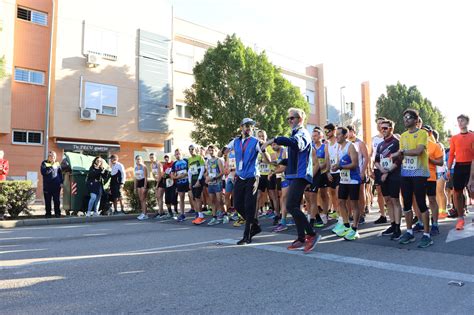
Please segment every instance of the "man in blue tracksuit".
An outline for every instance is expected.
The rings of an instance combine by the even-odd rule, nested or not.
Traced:
[[[300,109],[291,107],[288,111],[289,115],[286,119],[292,128],[292,132],[290,137],[277,137],[266,142],[264,148],[274,142],[274,143],[288,147],[288,164],[285,172],[285,176],[290,182],[286,206],[288,211],[292,216],[296,225],[298,237],[288,248],[290,250],[299,250],[303,249],[306,254],[314,249],[321,236],[316,233],[301,210],[301,202],[306,186],[312,183],[313,168],[312,167],[312,142],[310,134],[304,127],[305,113]]]
[[[46,218],[51,217],[51,199],[53,200],[54,206],[55,217],[61,217],[60,204],[60,193],[63,182],[63,178],[59,162],[56,161],[56,154],[54,151],[50,151],[48,155],[48,159],[43,161],[41,165],[41,173],[43,177],[43,190],[45,202]]]
[[[258,139],[252,135],[255,122],[249,118],[244,118],[240,124],[241,132],[241,136],[235,138],[227,145],[223,153],[226,154],[233,150],[235,154],[236,164],[236,179],[234,187],[234,205],[239,214],[244,218],[246,222],[243,237],[237,244],[242,245],[251,243],[253,236],[261,232],[261,230],[255,217],[256,210],[257,194],[259,179],[258,163],[257,158],[260,152],[267,162],[270,156],[262,150]]]

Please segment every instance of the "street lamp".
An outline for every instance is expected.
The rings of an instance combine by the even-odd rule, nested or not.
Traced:
[[[343,111],[344,104],[343,93],[343,89],[347,88],[345,87],[347,86],[341,86],[340,89],[340,124],[338,125],[342,126],[343,122],[343,117],[344,109]]]

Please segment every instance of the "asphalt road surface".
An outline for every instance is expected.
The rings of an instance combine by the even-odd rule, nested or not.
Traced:
[[[129,221],[74,225],[30,227],[0,230],[0,314],[23,314],[146,313],[179,314],[193,313],[246,314],[270,314],[307,313],[346,314],[350,313],[377,314],[411,313],[416,314],[474,314],[474,229],[472,211],[463,232],[453,230],[455,221],[449,220],[441,223],[439,236],[434,237],[434,245],[426,249],[418,249],[415,244],[401,245],[379,235],[388,225],[376,226],[371,223],[378,217],[375,213],[368,216],[368,223],[360,227],[361,239],[353,242],[344,241],[331,234],[330,229],[320,229],[323,238],[312,253],[290,252],[285,248],[295,237],[294,227],[284,234],[271,234],[271,220],[261,219],[265,231],[256,237],[253,244],[244,247],[233,245],[241,237],[243,228],[235,228],[230,225],[193,226],[190,219],[180,224],[173,220],[160,222],[151,219],[145,222]],[[461,282],[463,286],[451,285],[450,281]]]

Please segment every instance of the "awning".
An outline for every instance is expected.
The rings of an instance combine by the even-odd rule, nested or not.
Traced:
[[[120,149],[120,145],[118,144],[114,144],[92,143],[79,142],[67,141],[62,141],[58,140],[56,143],[59,147],[66,150],[75,151],[84,150],[82,151],[100,152],[104,152],[119,151]]]

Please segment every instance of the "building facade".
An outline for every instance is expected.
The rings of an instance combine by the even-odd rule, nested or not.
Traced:
[[[150,151],[162,155],[178,147],[185,148],[191,143],[190,134],[193,129],[193,122],[184,100],[184,90],[192,85],[194,79],[192,72],[194,65],[204,57],[205,51],[227,35],[173,16],[170,6],[158,4],[148,10],[134,6],[113,6],[111,1],[68,1],[0,0],[0,56],[2,63],[0,82],[0,147],[10,161],[10,179],[40,179],[39,166],[47,150],[55,150],[60,158],[63,152],[71,151],[107,157],[116,151],[130,174],[133,169],[134,157],[139,154],[147,157]],[[308,128],[326,123],[323,65],[309,66],[267,51],[270,61],[281,68],[283,75],[298,88],[310,103],[311,113],[308,120]],[[51,83],[48,87],[49,69],[51,69]],[[111,10],[114,14],[102,14]]]

